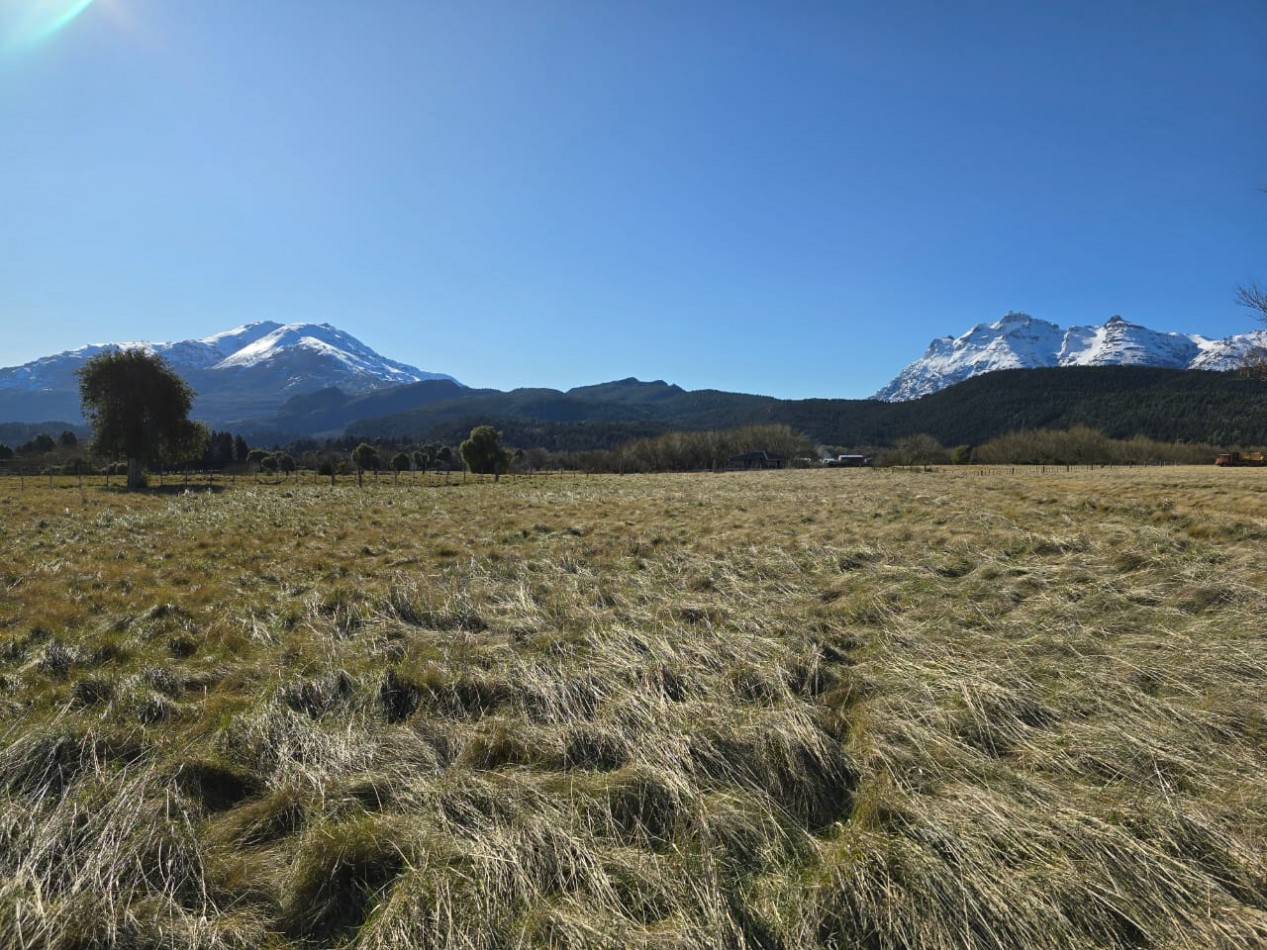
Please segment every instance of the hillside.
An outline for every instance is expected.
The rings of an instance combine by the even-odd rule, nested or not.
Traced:
[[[1235,374],[1140,367],[1094,366],[1001,371],[973,378],[915,401],[887,403],[875,400],[789,400],[714,391],[687,392],[665,384],[625,381],[563,393],[550,390],[487,391],[434,401],[401,413],[346,421],[345,431],[368,437],[397,436],[442,438],[481,422],[493,422],[510,434],[531,431],[533,442],[513,440],[516,445],[583,449],[609,446],[614,432],[627,432],[634,426],[643,435],[682,429],[712,429],[783,422],[823,444],[886,445],[906,434],[928,433],[947,445],[976,444],[1011,430],[1086,425],[1118,438],[1139,434],[1162,440],[1252,443],[1267,440],[1267,381],[1247,379]]]
[[[1236,374],[1130,366],[1090,366],[998,371],[978,376],[921,398],[903,402],[812,400],[778,403],[769,420],[785,423],[824,443],[886,445],[903,435],[928,433],[946,445],[977,444],[1008,431],[1088,425],[1116,438],[1143,435],[1165,441],[1253,442],[1267,439],[1267,381],[1247,379]]]

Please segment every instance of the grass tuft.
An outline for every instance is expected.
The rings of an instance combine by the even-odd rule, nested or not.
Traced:
[[[315,941],[327,942],[362,925],[407,863],[402,849],[403,829],[389,822],[367,817],[335,824],[323,824],[309,829],[300,843],[294,867],[287,885],[282,914],[282,925],[289,934]]]

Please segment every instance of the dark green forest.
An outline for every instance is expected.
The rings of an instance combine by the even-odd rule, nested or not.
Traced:
[[[888,447],[904,436],[928,433],[944,445],[979,444],[1010,431],[1088,426],[1118,440],[1138,435],[1163,441],[1257,444],[1267,440],[1267,381],[1237,374],[1136,367],[1069,367],[1063,368],[999,371],[977,377],[921,399],[903,403],[826,399],[792,400],[708,390],[689,392],[661,382],[624,381],[562,393],[550,390],[486,391],[465,397],[441,399],[403,412],[344,421],[347,433],[369,438],[418,438],[452,442],[476,424],[489,423],[504,431],[508,444],[558,451],[602,449],[672,431],[717,430],[751,425],[784,424],[823,445]]]

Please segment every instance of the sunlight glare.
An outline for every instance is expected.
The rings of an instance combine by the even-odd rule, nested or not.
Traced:
[[[27,2],[11,2],[3,4],[3,13],[0,17],[0,48],[8,50],[29,49],[42,45],[66,28],[91,6],[95,0],[27,0]]]

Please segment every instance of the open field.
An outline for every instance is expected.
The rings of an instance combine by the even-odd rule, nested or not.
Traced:
[[[1267,945],[1267,472],[1206,467],[1030,474],[861,470],[523,479],[445,486],[236,485],[226,491],[138,495],[35,481],[0,488],[0,947],[823,947],[912,948],[1254,947]]]

